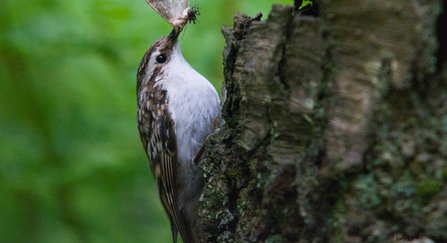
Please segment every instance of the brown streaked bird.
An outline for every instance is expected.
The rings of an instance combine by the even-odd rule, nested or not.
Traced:
[[[191,243],[198,242],[201,232],[198,214],[199,198],[203,190],[203,178],[200,170],[195,162],[201,157],[204,141],[214,131],[213,120],[220,115],[220,102],[217,92],[211,83],[191,67],[182,55],[178,39],[179,34],[186,23],[195,20],[196,11],[186,8],[178,18],[169,17],[174,28],[170,35],[161,38],[151,46],[142,59],[137,75],[138,127],[142,143],[150,162],[150,166],[157,186],[159,197],[171,223],[171,227],[174,243],[177,242],[177,234],[180,233],[184,243]],[[153,1],[147,0],[152,7]],[[168,0],[165,4],[172,3]]]

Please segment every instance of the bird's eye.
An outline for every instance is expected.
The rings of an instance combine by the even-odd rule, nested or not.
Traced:
[[[166,62],[167,58],[165,54],[161,54],[156,57],[156,62],[160,64],[161,64],[165,62]]]

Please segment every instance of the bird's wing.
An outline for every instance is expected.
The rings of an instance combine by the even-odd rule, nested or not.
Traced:
[[[152,171],[155,177],[160,199],[170,219],[174,243],[176,240],[177,232],[183,224],[183,221],[179,211],[178,201],[177,178],[178,163],[177,142],[175,131],[175,125],[167,108],[167,106],[161,106],[160,115],[155,123],[155,129],[159,132],[158,137],[153,140],[158,144],[150,147],[158,151],[153,159],[155,167]],[[158,146],[160,148],[154,148]]]
[[[179,230],[184,243],[195,243],[194,236],[185,222],[183,217],[179,210],[178,190],[177,181],[178,165],[177,140],[175,130],[175,124],[168,109],[166,101],[166,91],[161,91],[151,99],[149,99],[139,105],[138,118],[138,124],[140,132],[140,136],[148,157],[151,161],[151,168],[157,187],[159,196],[166,213],[170,219],[173,238],[175,243],[177,236]]]
[[[163,148],[155,158],[155,162],[160,166],[160,171],[162,175],[162,179],[157,182],[159,189],[162,193],[159,193],[160,198],[171,220],[171,225],[174,242],[176,241],[177,229],[180,233],[184,243],[196,243],[194,232],[191,231],[190,224],[192,222],[186,222],[179,210],[178,187],[177,181],[178,175],[178,156],[177,139],[175,129],[175,124],[168,109],[166,102],[165,105],[160,105],[160,109],[164,111],[155,123],[157,127],[157,131],[161,131],[159,138]],[[162,184],[164,190],[163,191],[160,185]],[[166,93],[162,96],[166,97]]]
[[[139,103],[138,112],[138,126],[141,140],[151,163],[151,170],[155,180],[159,197],[166,212],[170,220],[173,233],[174,243],[176,240],[177,230],[182,223],[182,219],[179,210],[178,202],[177,179],[177,170],[178,166],[177,155],[177,142],[174,123],[168,110],[165,101],[166,92],[161,91],[145,100]]]

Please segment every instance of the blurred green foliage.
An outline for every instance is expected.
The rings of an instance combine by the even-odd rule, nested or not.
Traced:
[[[68,1],[62,0],[1,0],[0,5],[0,223],[0,242],[171,242],[170,227],[159,202],[145,154],[140,143],[136,125],[135,76],[141,57],[154,41],[170,32],[170,26],[142,0],[135,1],[113,0]],[[183,53],[190,64],[211,81],[219,91],[223,77],[221,53],[225,44],[220,31],[223,22],[231,28],[233,15],[238,11],[254,16],[258,11],[267,16],[273,3],[292,4],[292,1],[278,0],[259,1],[253,0],[218,0],[214,1],[192,0],[191,5],[198,4],[201,9],[198,24],[188,26],[181,38]]]

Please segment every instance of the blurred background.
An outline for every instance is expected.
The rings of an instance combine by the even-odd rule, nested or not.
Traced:
[[[135,86],[136,72],[141,58],[154,41],[170,32],[170,26],[142,0],[101,0],[79,1],[53,0],[1,0],[0,5],[0,243],[17,242],[172,242],[169,223],[158,199],[147,159],[140,142],[136,125],[136,101]],[[212,1],[191,0],[191,5],[198,4],[202,11],[197,25],[189,25],[180,38],[184,56],[192,66],[212,82],[220,93],[222,79],[222,53],[225,43],[220,30],[224,22],[231,28],[233,16],[239,11],[252,16],[261,11],[266,19],[273,3],[292,4],[292,0],[216,0]]]

